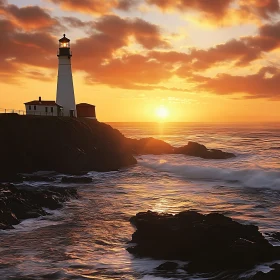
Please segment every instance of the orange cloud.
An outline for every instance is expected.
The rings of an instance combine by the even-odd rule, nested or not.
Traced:
[[[164,39],[158,26],[140,19],[122,18],[115,15],[101,16],[97,21],[84,22],[74,17],[65,17],[61,19],[68,25],[77,28],[81,28],[86,31],[87,36],[72,43],[71,48],[73,52],[73,69],[85,71],[87,76],[85,80],[89,83],[105,84],[113,87],[148,90],[157,89],[166,90],[162,83],[176,75],[193,83],[192,88],[196,85],[197,92],[204,90],[218,94],[247,93],[247,97],[254,98],[278,98],[276,91],[280,73],[278,69],[270,67],[262,69],[259,73],[246,76],[234,76],[226,74],[221,74],[211,79],[203,76],[203,71],[219,65],[232,64],[241,67],[247,66],[252,62],[263,57],[263,53],[273,51],[279,47],[280,39],[280,23],[262,25],[255,36],[242,37],[213,47],[205,50],[199,49],[190,49],[186,54],[167,49],[170,45]],[[19,8],[0,0],[0,9],[2,16],[0,20],[0,32],[1,36],[0,53],[0,79],[6,82],[15,82],[17,77],[25,77],[42,80],[49,80],[50,78],[35,67],[42,67],[56,70],[57,64],[57,59],[55,55],[57,50],[57,39],[51,35],[53,24],[56,20],[45,11],[38,7]],[[141,54],[131,54],[125,47],[129,46],[131,37],[145,49]],[[42,13],[42,18],[41,22],[35,11]],[[185,90],[176,87],[172,90],[184,91]],[[166,5],[170,5],[171,1],[165,0]],[[25,66],[31,66],[28,73]],[[213,7],[207,11],[212,11]],[[125,48],[125,52],[120,52]],[[121,53],[125,54],[120,57]]]
[[[146,0],[147,4],[155,5],[163,10],[175,10],[180,12],[191,11],[196,11],[200,13],[204,22],[217,23],[229,25],[233,25],[237,23],[244,22],[255,22],[259,20],[265,19],[269,19],[272,15],[280,12],[278,0],[213,0],[209,1],[203,0],[187,0],[189,1],[181,0]]]
[[[51,68],[56,66],[56,61],[54,56],[50,56],[50,52],[56,53],[57,44],[52,36],[45,32],[25,33],[18,31],[18,27],[10,21],[4,19],[0,19],[0,32],[1,36],[0,53],[0,79],[6,82],[13,81],[20,76],[25,75],[19,70],[24,70],[24,65],[28,64],[28,65]],[[11,80],[6,78],[10,76],[14,78]]]
[[[209,1],[201,0],[190,0],[186,1],[182,0],[146,0],[147,3],[155,5],[164,10],[169,9],[176,9],[180,11],[192,10],[196,10],[204,13],[210,15],[210,16],[219,19],[217,18],[222,18],[225,14],[230,5],[235,0],[213,0]]]
[[[63,9],[77,11],[88,13],[100,14],[101,15],[106,14],[115,8],[118,9],[124,10],[128,10],[138,2],[135,0],[108,0],[104,1],[96,0],[85,0],[81,1],[73,0],[48,0],[50,1],[61,6]]]
[[[127,88],[140,89],[152,89],[151,84],[156,85],[162,81],[167,80],[172,77],[172,73],[169,67],[165,67],[163,64],[153,60],[151,60],[147,57],[140,55],[129,55],[123,57],[120,59],[115,59],[111,60],[109,64],[100,65],[96,68],[91,69],[92,75],[88,79],[88,81],[106,84],[115,87]]]
[[[99,31],[117,40],[120,38],[127,40],[129,36],[134,36],[137,42],[147,49],[152,49],[156,47],[164,47],[164,48],[169,46],[167,42],[163,40],[160,31],[159,27],[155,25],[138,18],[132,20],[130,19],[123,19],[115,15],[111,15],[107,16],[103,16],[100,20],[95,23],[94,27]]]
[[[280,69],[273,67],[264,67],[256,74],[249,75],[245,76],[235,76],[224,74],[219,75],[215,78],[194,77],[194,81],[197,78],[200,83],[198,86],[198,89],[214,93],[214,94],[227,95],[235,93],[243,93],[245,96],[245,98],[263,98],[276,100],[280,100],[279,85],[280,87]]]
[[[17,26],[26,30],[44,29],[49,30],[56,28],[60,25],[58,21],[50,16],[50,14],[45,10],[37,6],[28,6],[20,8],[15,5],[10,5],[6,4],[5,5],[6,1],[1,0],[0,5],[0,14],[4,15],[4,16],[12,21]]]

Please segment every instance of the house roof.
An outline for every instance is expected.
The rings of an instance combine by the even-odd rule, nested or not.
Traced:
[[[59,105],[54,101],[45,101],[33,100],[35,101],[31,101],[23,104],[28,105],[36,105],[41,106],[39,105],[44,106],[54,106],[63,107]]]
[[[75,106],[84,107],[94,107],[96,106],[91,104],[85,103],[80,103]]]

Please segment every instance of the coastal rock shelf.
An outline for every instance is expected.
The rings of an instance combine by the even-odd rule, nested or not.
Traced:
[[[221,214],[216,213],[212,213],[205,215],[192,211],[187,211],[181,212],[175,215],[148,211],[139,213],[130,219],[131,223],[138,229],[132,236],[131,242],[137,244],[128,248],[128,252],[140,257],[151,257],[157,259],[190,261],[184,268],[190,273],[203,272],[214,272],[220,270],[243,269],[249,269],[262,262],[274,261],[280,259],[280,252],[279,247],[275,247],[270,244],[258,230],[258,227],[253,225],[243,225]]]
[[[69,174],[79,174],[83,171],[107,171],[118,170],[119,168],[129,166],[137,162],[130,151],[125,144],[124,137],[119,131],[112,128],[108,125],[93,120],[62,117],[32,116],[20,116],[16,114],[2,114],[0,117],[0,130],[1,134],[0,143],[0,155],[2,163],[5,163],[1,169],[0,180],[5,181],[13,181],[15,173],[28,173],[46,170]]]
[[[81,118],[36,116],[20,116],[16,114],[0,114],[0,157],[3,164],[0,173],[0,181],[5,182],[9,182],[22,181],[18,173],[30,173],[38,171],[54,171],[73,175],[80,174],[85,171],[112,171],[138,163],[133,155],[154,154],[181,154],[209,159],[227,159],[235,156],[234,154],[224,152],[220,150],[209,150],[203,145],[194,142],[190,142],[185,146],[176,148],[163,141],[152,138],[146,138],[138,140],[126,138],[117,130],[106,124],[93,120]],[[30,180],[35,180],[38,178],[30,176]]]
[[[77,193],[76,189],[72,188],[46,187],[42,188],[36,187],[36,188],[25,186],[17,187],[11,184],[2,184],[0,187],[0,229],[13,229],[13,225],[19,224],[21,220],[43,216],[49,214],[42,208],[47,208],[53,210],[57,209],[62,207],[62,203],[72,198],[77,198]]]

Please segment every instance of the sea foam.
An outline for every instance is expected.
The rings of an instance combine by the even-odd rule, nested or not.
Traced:
[[[162,172],[166,172],[174,176],[178,176],[189,180],[206,181],[218,181],[230,183],[234,183],[234,185],[256,188],[268,188],[278,190],[280,190],[280,170],[274,169],[267,170],[261,167],[247,168],[241,167],[239,168],[223,167],[199,165],[199,160],[194,163],[186,161],[180,161],[173,159],[167,160],[160,159],[157,157],[148,156],[138,159],[138,163],[143,166]],[[227,166],[231,166],[230,162]]]

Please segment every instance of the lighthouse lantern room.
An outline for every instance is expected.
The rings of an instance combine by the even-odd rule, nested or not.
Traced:
[[[63,107],[63,115],[72,117],[77,115],[76,112],[76,108],[74,90],[72,73],[71,64],[71,58],[72,56],[70,48],[70,40],[64,35],[59,41],[59,48],[57,56],[58,56],[58,71],[57,86],[56,103]]]

